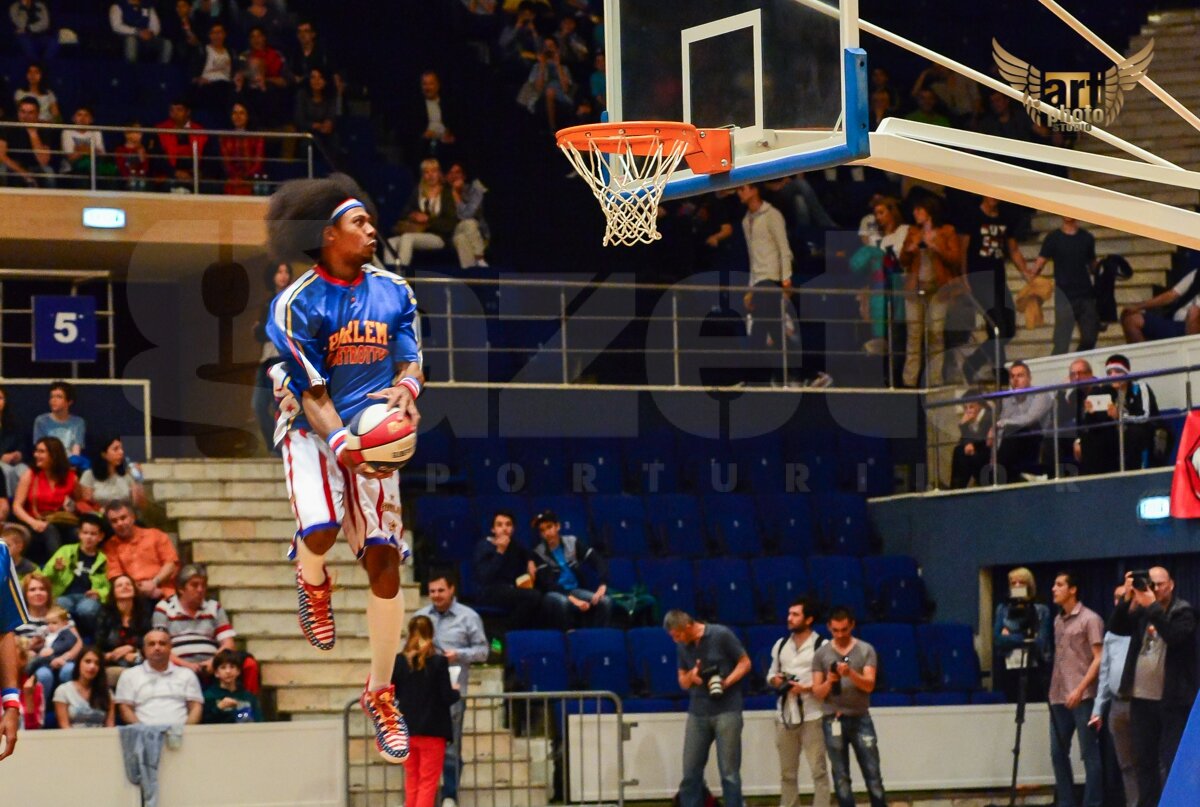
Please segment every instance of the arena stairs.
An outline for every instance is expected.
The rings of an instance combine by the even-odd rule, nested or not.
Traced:
[[[297,626],[294,570],[284,556],[295,526],[278,460],[165,460],[144,466],[150,496],[163,505],[178,537],[181,556],[207,565],[211,589],[230,615],[244,645],[260,661],[265,700],[283,720],[341,719],[346,704],[360,696],[369,658],[365,619],[366,578],[342,542],[328,556],[335,583],[334,604],[338,630],[337,645],[326,654],[310,648]],[[464,724],[464,773],[458,801],[461,807],[539,807],[547,802],[549,744],[545,738],[519,738],[502,725],[503,707],[469,709]],[[369,807],[394,803],[399,771],[381,771],[387,765],[379,760],[358,709],[353,709],[350,728],[352,807]],[[492,694],[504,691],[500,667],[477,667],[472,670],[471,693]],[[410,566],[403,568],[403,590],[408,613],[424,604]],[[391,799],[381,792],[386,777],[391,786]]]
[[[1154,13],[1130,43],[1129,54],[1142,48],[1152,38],[1155,42],[1154,59],[1147,74],[1193,112],[1200,110],[1200,53],[1195,46],[1200,35],[1200,10],[1178,10]],[[1127,94],[1125,106],[1109,131],[1184,168],[1200,171],[1200,133],[1143,88],[1139,87]],[[1153,286],[1166,284],[1176,246],[1131,235],[1113,229],[1087,226],[1095,236],[1097,255],[1122,254],[1135,270],[1132,279],[1117,282],[1116,293],[1118,307],[1153,296]],[[1088,172],[1072,171],[1070,178],[1179,207],[1193,207],[1200,203],[1200,195],[1195,191]],[[1024,327],[1023,316],[1018,315],[1018,334],[1008,351],[1011,358],[1032,358],[1051,354],[1055,312],[1053,303],[1045,307],[1046,324],[1031,330]],[[1027,261],[1034,262],[1044,235],[1058,227],[1061,221],[1058,216],[1040,213],[1033,220],[1033,236],[1021,246]],[[1080,136],[1077,148],[1086,152],[1126,158],[1125,153],[1086,134]],[[1098,345],[1116,347],[1125,342],[1119,323],[1114,323],[1101,333]],[[1008,282],[1014,294],[1025,284],[1015,266],[1008,264]],[[1053,265],[1046,270],[1052,275]]]

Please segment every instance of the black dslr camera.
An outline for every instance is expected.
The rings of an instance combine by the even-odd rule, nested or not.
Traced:
[[[700,669],[700,677],[704,684],[711,698],[719,698],[723,696],[724,692],[723,681],[718,668],[714,665]]]
[[[851,658],[847,655],[843,655],[841,658],[831,664],[830,671],[831,675],[837,675],[837,668],[839,664],[845,664],[849,665]],[[840,676],[831,684],[831,695],[842,695],[842,680]]]
[[[785,674],[781,674],[782,681],[776,689],[776,694],[782,697],[786,697],[790,693],[790,689],[793,684],[799,683],[799,679],[797,676]]]
[[[1131,583],[1134,590],[1141,592],[1145,592],[1151,590],[1149,574],[1148,570],[1135,570],[1128,573],[1131,577]]]

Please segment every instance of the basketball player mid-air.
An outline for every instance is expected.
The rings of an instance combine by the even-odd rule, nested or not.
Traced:
[[[359,411],[381,400],[404,411],[415,425],[419,417],[415,402],[423,386],[422,359],[416,322],[416,300],[403,278],[367,265],[375,253],[376,235],[370,204],[354,182],[342,174],[323,179],[288,181],[270,199],[267,223],[272,260],[316,259],[317,263],[276,297],[267,331],[283,360],[270,370],[280,405],[275,438],[282,451],[289,495],[298,525],[289,556],[295,561],[300,626],[310,645],[329,651],[336,642],[331,582],[323,561],[341,528],[370,580],[366,611],[371,659],[370,673],[361,698],[362,708],[373,721],[377,748],[386,761],[399,764],[408,756],[408,731],[390,682],[405,620],[399,568],[411,553],[401,537],[399,482],[395,471],[383,472],[365,463],[355,464],[346,450],[347,424]]]

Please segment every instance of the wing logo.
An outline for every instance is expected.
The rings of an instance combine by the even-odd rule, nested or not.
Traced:
[[[1023,102],[1034,123],[1041,123],[1041,116],[1045,114],[1052,129],[1060,131],[1088,131],[1095,125],[1107,127],[1113,123],[1123,107],[1126,93],[1130,92],[1146,74],[1153,58],[1154,40],[1132,56],[1102,72],[1056,72],[1044,71],[1010,53],[994,37],[993,42],[993,58],[1002,78],[1023,96]],[[1038,106],[1040,102],[1057,112],[1046,112]]]

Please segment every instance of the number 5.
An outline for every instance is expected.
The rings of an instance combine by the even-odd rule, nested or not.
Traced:
[[[77,340],[79,336],[79,330],[76,322],[80,316],[77,312],[64,312],[56,312],[54,324],[54,337],[55,341],[61,344],[70,344]]]

